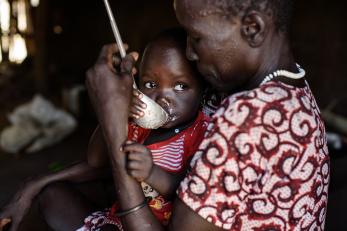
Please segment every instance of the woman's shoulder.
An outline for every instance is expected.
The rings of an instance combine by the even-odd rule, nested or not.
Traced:
[[[271,81],[251,90],[247,90],[230,95],[225,98],[222,102],[217,110],[224,109],[228,109],[237,108],[248,104],[253,105],[258,107],[265,106],[271,104],[275,102],[286,101],[290,101],[297,98],[303,94],[309,93],[309,89],[308,86],[303,88],[292,86],[276,81]]]

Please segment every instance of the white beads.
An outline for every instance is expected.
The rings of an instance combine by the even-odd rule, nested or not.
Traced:
[[[298,73],[295,73],[284,70],[278,70],[266,76],[263,80],[260,85],[261,85],[267,82],[272,80],[274,78],[278,76],[281,76],[286,77],[292,79],[299,79],[304,77],[306,73],[304,69],[302,69],[297,63],[296,65],[299,71]]]

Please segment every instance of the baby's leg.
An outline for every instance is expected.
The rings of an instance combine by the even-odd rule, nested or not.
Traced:
[[[61,183],[56,183],[46,187],[39,196],[39,200],[40,208],[43,214],[48,225],[54,230],[59,231],[75,230],[83,226],[84,222],[84,218],[88,216],[95,209],[82,194],[75,190],[67,184]]]

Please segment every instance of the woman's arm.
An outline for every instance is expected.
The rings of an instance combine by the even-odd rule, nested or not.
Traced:
[[[97,126],[92,135],[88,146],[87,155],[87,159],[89,166],[96,168],[105,167],[105,166],[109,166],[109,158],[107,152],[107,148],[100,126]]]

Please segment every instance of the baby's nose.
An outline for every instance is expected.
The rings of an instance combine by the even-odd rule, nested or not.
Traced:
[[[171,102],[168,98],[164,97],[160,97],[157,101],[158,104],[165,109],[168,109],[170,107],[171,103]]]

